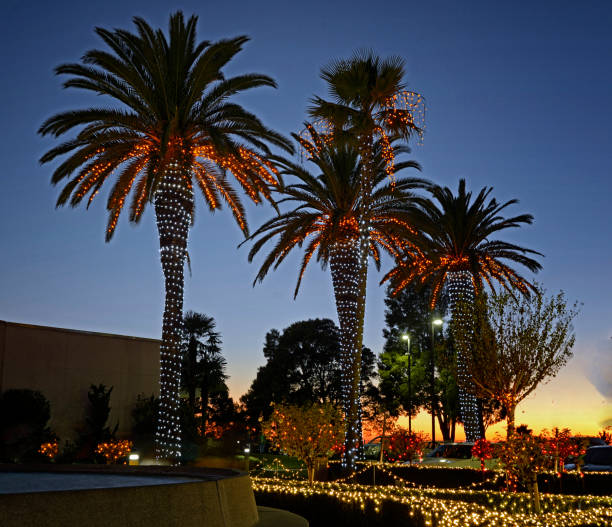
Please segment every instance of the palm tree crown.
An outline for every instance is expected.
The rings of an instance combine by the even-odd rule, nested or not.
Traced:
[[[69,178],[57,201],[58,207],[68,202],[74,207],[87,197],[89,205],[109,176],[116,176],[107,204],[110,216],[105,238],[111,238],[128,195],[132,192],[130,220],[138,223],[147,202],[152,201],[171,168],[185,172],[176,182],[189,196],[197,185],[211,211],[220,207],[223,200],[228,204],[241,228],[246,231],[244,210],[239,197],[226,178],[226,172],[231,172],[250,197],[256,202],[269,195],[268,184],[275,184],[274,169],[256,150],[269,153],[265,141],[291,150],[291,144],[264,126],[259,119],[228,99],[231,95],[259,86],[277,86],[271,78],[255,73],[225,79],[221,70],[242,48],[249,38],[244,36],[212,43],[206,41],[196,44],[196,17],[192,15],[186,23],[180,11],[170,17],[169,41],[161,30],[154,31],[142,18],[134,18],[137,33],[120,30],[111,31],[101,28],[95,30],[111,51],[91,50],[84,55],[81,63],[64,64],[56,68],[56,73],[70,76],[63,86],[82,89],[109,96],[121,105],[117,108],[95,108],[67,111],[49,118],[40,128],[40,134],[60,136],[82,126],[75,137],[48,151],[41,159],[42,164],[61,156],[68,156],[53,172],[53,184]],[[192,203],[187,203],[188,211],[193,215]]]
[[[361,161],[358,151],[350,145],[329,144],[308,124],[310,139],[292,134],[302,147],[311,154],[309,160],[315,165],[320,174],[314,175],[302,166],[282,158],[276,158],[281,176],[292,176],[298,178],[299,182],[279,188],[279,192],[285,197],[278,202],[290,202],[297,205],[293,210],[280,214],[263,224],[249,239],[256,240],[249,253],[250,262],[268,241],[277,238],[277,243],[266,257],[256,277],[255,282],[263,280],[271,268],[276,269],[294,248],[305,246],[294,296],[297,296],[303,275],[314,254],[323,267],[328,264],[338,246],[355,243],[359,237],[361,186]],[[415,197],[413,190],[427,187],[429,182],[418,178],[402,178],[393,184],[387,177],[382,143],[378,141],[373,147],[375,166],[374,190],[370,198],[371,206],[367,220],[370,226],[370,252],[379,269],[381,249],[395,256],[407,232],[411,232],[412,201]],[[416,161],[403,161],[395,166],[396,171],[411,168],[421,169]],[[410,152],[408,148],[393,145],[394,155]]]
[[[321,77],[328,85],[331,101],[318,97],[314,97],[309,111],[312,117],[319,120],[330,137],[336,135],[340,140],[356,141],[362,151],[367,150],[376,138],[380,138],[384,147],[383,154],[387,163],[387,172],[392,175],[394,155],[389,143],[389,137],[408,139],[415,133],[422,135],[424,128],[424,98],[418,93],[406,90],[403,80],[404,74],[404,62],[399,56],[382,59],[369,51],[356,52],[350,60],[335,60],[321,70]],[[367,158],[367,152],[362,152]]]
[[[433,284],[432,309],[435,304],[440,291],[450,273],[464,271],[470,274],[475,291],[480,291],[485,283],[493,288],[495,281],[508,291],[516,290],[527,295],[535,287],[503,261],[519,263],[534,273],[541,269],[541,263],[527,255],[541,255],[541,253],[499,240],[489,240],[490,236],[502,230],[519,227],[523,224],[532,224],[533,215],[525,214],[505,219],[500,212],[519,201],[513,200],[500,204],[493,198],[487,201],[493,188],[483,188],[472,201],[472,192],[466,192],[465,180],[461,179],[459,184],[457,196],[447,187],[434,186],[431,190],[435,202],[428,199],[418,199],[418,209],[414,216],[414,226],[420,233],[416,236],[410,235],[401,258],[397,261],[397,265],[383,278],[383,282],[389,279],[396,295],[408,284],[417,281]]]

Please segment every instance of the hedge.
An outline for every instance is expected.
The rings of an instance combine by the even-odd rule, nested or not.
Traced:
[[[467,468],[412,466],[387,463],[380,465],[374,465],[367,463],[361,465],[354,476],[350,476],[349,482],[367,485],[391,485],[400,484],[445,489],[468,488],[478,488],[492,490],[501,490],[505,485],[503,471],[487,471],[483,474],[479,470]],[[549,473],[540,474],[538,478],[539,487],[541,492],[557,494],[606,496],[612,494],[612,472],[578,473],[574,471],[561,474]],[[342,473],[340,464],[331,463],[328,472],[328,480],[346,480]]]
[[[301,481],[283,482],[255,478],[253,484],[256,500],[259,505],[271,506],[291,511],[306,518],[312,527],[319,527],[349,525],[357,527],[399,525],[410,527],[447,527],[458,525],[517,527],[527,525],[535,527],[556,527],[573,526],[578,527],[612,525],[612,498],[586,497],[542,496],[543,513],[539,515],[531,514],[529,497],[521,493],[514,494],[479,491],[459,491],[427,489],[414,490],[395,486],[376,487],[351,484],[319,483],[310,487]]]

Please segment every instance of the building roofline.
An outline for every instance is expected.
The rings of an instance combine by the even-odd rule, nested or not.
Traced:
[[[149,338],[99,332],[49,326],[38,325],[0,320],[0,324],[8,326],[37,329],[84,335],[93,335],[102,337],[123,339],[161,343],[160,339]]]

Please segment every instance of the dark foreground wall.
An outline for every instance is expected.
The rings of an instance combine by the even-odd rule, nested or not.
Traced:
[[[149,395],[159,393],[159,340],[14,323],[0,320],[0,391],[15,388],[39,389],[51,402],[51,428],[64,440],[75,436],[74,427],[83,422],[88,401],[87,392],[91,384],[104,384],[108,387],[112,386],[110,425],[119,424],[119,435],[129,434],[131,427],[131,410],[139,393]]]
[[[0,488],[0,526],[5,527],[249,527],[256,526],[258,514],[249,477],[244,473],[228,470],[188,469],[181,467],[111,467],[55,466],[29,467],[13,466],[0,466],[0,471],[31,470],[42,470],[70,477],[71,473],[90,473],[90,477],[95,478],[96,474],[115,473],[117,477],[133,475],[146,476],[188,476],[193,482],[161,485],[108,488],[94,488],[86,490],[11,493],[10,488]]]

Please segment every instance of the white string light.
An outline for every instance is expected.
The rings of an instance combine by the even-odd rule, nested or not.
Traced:
[[[170,163],[155,195],[155,210],[160,242],[160,256],[165,282],[166,295],[163,319],[162,340],[160,348],[160,399],[159,414],[156,433],[156,458],[178,462],[181,455],[180,407],[180,384],[181,366],[180,345],[182,333],[184,266],[186,256],[188,235],[193,205],[193,193],[190,186],[181,184],[181,174],[179,163]]]
[[[457,350],[457,372],[459,388],[459,403],[461,416],[467,441],[476,441],[481,437],[479,422],[479,408],[476,396],[467,392],[464,387],[470,380],[470,376],[463,358],[462,343],[458,341],[457,331],[454,337]],[[459,271],[451,271],[447,274],[450,305],[454,324],[464,328],[469,326],[469,322],[466,318],[464,310],[457,308],[459,302],[464,302],[470,306],[474,306],[474,290],[472,276],[469,271],[463,270]]]

